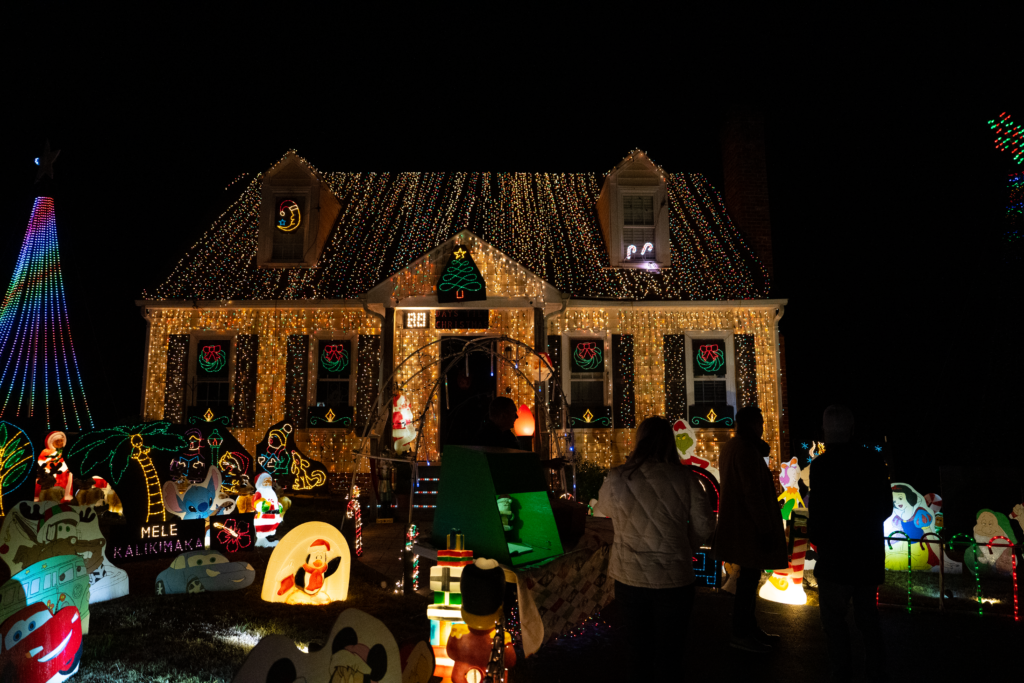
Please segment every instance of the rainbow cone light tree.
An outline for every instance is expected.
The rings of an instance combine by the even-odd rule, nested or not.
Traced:
[[[0,311],[0,418],[11,420],[44,416],[48,428],[71,430],[90,429],[93,424],[77,363],[68,318],[59,254],[53,198],[39,195],[35,201],[15,270]],[[52,175],[52,162],[57,153],[50,153],[48,144],[39,170]]]

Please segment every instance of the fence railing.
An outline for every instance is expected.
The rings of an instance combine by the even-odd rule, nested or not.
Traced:
[[[957,545],[974,548],[975,556],[977,556],[979,546],[992,554],[994,548],[1009,548],[1012,558],[1013,612],[1015,621],[1020,622],[1019,609],[1017,565],[1017,553],[1021,551],[1022,544],[1014,544],[1007,536],[994,536],[986,543],[980,544],[972,537],[964,533],[958,533],[945,542],[937,533],[927,533],[916,539],[912,539],[904,531],[894,531],[884,538],[887,546],[891,551],[893,542],[907,542],[907,610],[909,614],[912,610],[912,549],[915,542],[920,546],[927,544],[930,550],[933,545],[938,545],[939,571],[939,610],[945,610],[945,556],[947,546],[951,548]],[[983,615],[983,602],[980,573],[980,567],[974,570],[975,590],[979,616]],[[1005,543],[994,543],[1002,539]]]

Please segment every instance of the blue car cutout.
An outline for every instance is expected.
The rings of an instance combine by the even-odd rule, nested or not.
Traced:
[[[244,562],[232,562],[219,552],[201,550],[185,552],[176,557],[169,568],[161,572],[156,579],[156,595],[188,593],[200,593],[210,591],[227,591],[243,589],[252,584],[255,578],[255,571],[251,564]]]

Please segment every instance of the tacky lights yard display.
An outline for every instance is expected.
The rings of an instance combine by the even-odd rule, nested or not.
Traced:
[[[0,411],[0,416],[23,417],[45,416],[47,428],[91,429],[93,423],[78,367],[70,330],[58,247],[53,198],[37,196],[13,275],[0,312]]]
[[[65,456],[72,468],[84,475],[96,475],[108,480],[135,520],[145,523],[167,521],[167,513],[164,503],[160,480],[151,453],[157,451],[176,454],[187,449],[188,444],[184,437],[170,430],[171,426],[169,422],[154,422],[131,426],[120,426],[90,431],[80,436]],[[127,489],[119,486],[133,461],[140,467],[144,485],[136,489]]]
[[[1008,112],[1002,112],[997,118],[988,121],[989,126],[996,136],[994,143],[997,150],[1010,153],[1017,164],[1024,164],[1024,126],[1013,122]]]

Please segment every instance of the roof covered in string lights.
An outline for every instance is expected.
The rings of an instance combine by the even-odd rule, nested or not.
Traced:
[[[341,213],[314,268],[258,268],[257,251],[263,173],[252,178],[241,194],[185,254],[169,277],[152,292],[142,292],[146,299],[253,300],[354,299],[460,231],[468,229],[573,298],[629,300],[729,300],[767,298],[770,287],[767,272],[729,218],[720,193],[700,174],[667,173],[672,266],[657,272],[611,268],[598,220],[596,207],[604,173],[374,172],[318,172],[341,204]]]

